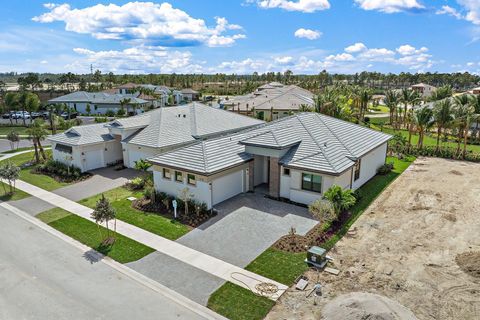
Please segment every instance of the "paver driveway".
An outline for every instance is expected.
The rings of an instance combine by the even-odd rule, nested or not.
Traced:
[[[243,194],[219,204],[216,208],[219,212],[218,216],[177,240],[180,243],[243,268],[247,265],[282,236],[287,234],[291,227],[296,228],[297,233],[303,235],[318,222],[310,217],[306,208],[288,204],[266,198],[262,194],[253,193]]]
[[[198,228],[188,233],[177,241],[187,246],[243,268],[269,247],[279,238],[287,233],[291,227],[296,227],[297,233],[303,235],[314,226],[317,222],[310,217],[306,208],[291,205],[268,199],[259,194],[243,194],[224,202],[215,207],[220,212],[217,216]],[[195,268],[183,262],[169,257],[157,251],[139,260],[126,265],[131,268],[157,281],[199,303],[206,305],[210,295],[220,287],[225,281]]]

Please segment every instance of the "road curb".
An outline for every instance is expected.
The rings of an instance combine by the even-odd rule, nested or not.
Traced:
[[[7,203],[3,202],[0,205],[4,208],[23,219],[35,225],[45,231],[70,244],[85,253],[87,252],[91,257],[100,262],[104,263],[133,280],[150,289],[162,295],[188,309],[207,319],[216,320],[228,320],[228,319],[201,305],[185,297],[165,286],[129,268],[100,253],[85,245],[69,237],[25,212]]]

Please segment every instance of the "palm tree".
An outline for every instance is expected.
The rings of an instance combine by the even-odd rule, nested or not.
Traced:
[[[120,104],[122,112],[122,114],[125,114],[125,106],[130,104],[132,100],[131,98],[124,98],[120,100]],[[127,111],[128,113],[128,109],[127,107]]]
[[[406,120],[407,116],[407,112],[409,104],[411,104],[414,99],[414,91],[410,89],[406,88],[403,88],[401,92],[401,101],[403,102],[404,106],[403,114],[404,112],[403,119],[403,123],[406,129],[407,125],[407,121]]]
[[[473,120],[476,118],[474,105],[473,105],[471,96],[465,94],[454,98],[454,122],[456,126],[458,131],[457,140],[457,154],[461,153],[460,152],[460,147],[462,139],[464,144],[463,153],[464,158],[466,154],[466,148],[469,130]]]
[[[413,119],[415,123],[419,137],[417,145],[418,149],[422,149],[425,132],[434,124],[433,117],[433,112],[430,108],[426,107],[416,110],[414,113]]]
[[[390,122],[392,125],[395,130],[398,119],[398,116],[396,120],[394,115],[397,113],[397,110],[399,102],[400,97],[398,92],[394,90],[388,90],[385,95],[385,97],[384,102],[389,109],[390,115]]]
[[[440,151],[439,148],[440,139],[443,130],[444,130],[450,126],[453,120],[452,108],[452,104],[450,99],[445,99],[435,103],[433,110],[434,119],[437,126],[437,131],[436,152]]]
[[[410,109],[407,113],[407,117],[405,119],[406,126],[408,127],[408,143],[409,149],[411,145],[411,141],[414,127],[414,112],[415,108],[421,101],[420,95],[416,92],[412,90],[412,94],[410,97],[411,108]]]
[[[40,153],[44,160],[48,160],[47,159],[45,152],[41,143],[48,135],[48,131],[45,128],[43,120],[37,118],[27,130],[29,137],[33,142],[35,151],[35,158],[37,163],[40,162]]]
[[[360,91],[360,116],[359,120],[362,121],[364,120],[365,114],[368,108],[368,105],[372,98],[372,93],[370,89],[364,88]]]
[[[334,185],[324,192],[323,198],[331,203],[337,216],[344,211],[349,209],[355,204],[356,200],[353,194],[353,191],[349,189],[344,189],[338,185]]]
[[[28,93],[26,96],[25,101],[25,105],[24,109],[28,111],[30,113],[35,111],[39,108],[41,103],[38,96],[37,95],[32,93]],[[25,116],[24,118],[24,124],[25,122]]]
[[[4,103],[8,110],[11,111],[15,110],[18,108],[19,104],[19,97],[17,93],[9,92],[5,95],[4,99]],[[11,114],[10,117],[10,121],[13,125],[13,120]],[[16,121],[17,122],[18,122],[17,118]]]

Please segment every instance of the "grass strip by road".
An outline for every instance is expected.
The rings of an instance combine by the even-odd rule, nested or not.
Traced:
[[[32,151],[35,150],[31,147],[21,147],[19,148],[18,148],[11,150],[1,152],[1,154],[10,154],[18,152],[30,150]]]
[[[72,238],[113,259],[121,263],[126,263],[135,261],[155,251],[155,250],[136,241],[117,233],[113,234],[116,240],[114,244],[108,248],[101,245],[102,239],[100,232],[104,235],[106,234],[106,229],[88,220],[70,213],[67,211],[59,208],[55,208],[39,214],[36,217],[50,226]]]
[[[275,302],[265,297],[257,296],[249,290],[241,287],[229,282],[227,282],[210,296],[207,307],[232,320],[244,320],[263,319],[275,303]]]
[[[177,221],[156,214],[146,213],[136,209],[132,208],[130,200],[127,200],[128,197],[133,197],[138,198],[142,197],[142,192],[133,192],[123,187],[120,187],[103,193],[105,197],[109,200],[112,206],[116,211],[117,220],[118,219],[168,239],[171,240],[175,240],[189,232],[191,228]],[[78,203],[93,209],[100,198],[102,194],[99,194],[82,200]]]
[[[248,290],[230,283],[226,283],[211,295],[207,306],[216,312],[233,320],[239,320],[248,319],[255,320],[263,319],[272,306],[261,302],[263,298],[257,296]],[[291,285],[297,277],[308,269],[304,261],[306,253],[290,253],[281,251],[273,248],[269,248],[248,265],[245,269],[255,273],[287,285]],[[337,233],[321,246],[327,249],[331,249],[346,233],[352,225],[378,196],[399,176],[406,170],[415,159],[413,156],[406,159],[400,160],[396,158],[388,157],[386,162],[394,162],[394,168],[391,172],[385,175],[377,175],[364,185],[360,189],[362,197],[351,210],[351,215],[345,224]],[[235,301],[231,301],[231,297],[235,297]]]

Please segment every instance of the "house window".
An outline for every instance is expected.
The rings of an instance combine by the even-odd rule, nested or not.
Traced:
[[[188,174],[187,177],[187,181],[189,185],[195,186],[196,184],[196,179],[195,175],[191,174]]]
[[[58,144],[55,145],[55,150],[59,151],[60,152],[72,154],[73,148],[70,146],[65,145],[56,143]]]
[[[169,169],[164,168],[163,171],[163,178],[170,180],[171,178],[171,174]]]
[[[360,176],[361,160],[362,159],[358,159],[355,164],[354,181],[357,181],[358,180]]]
[[[322,189],[322,178],[321,176],[312,174],[302,173],[302,189],[304,190],[316,192],[321,193]]]
[[[290,176],[290,169],[288,168],[283,168],[283,175]]]
[[[183,176],[182,172],[176,171],[175,172],[175,180],[178,182],[183,182]]]

